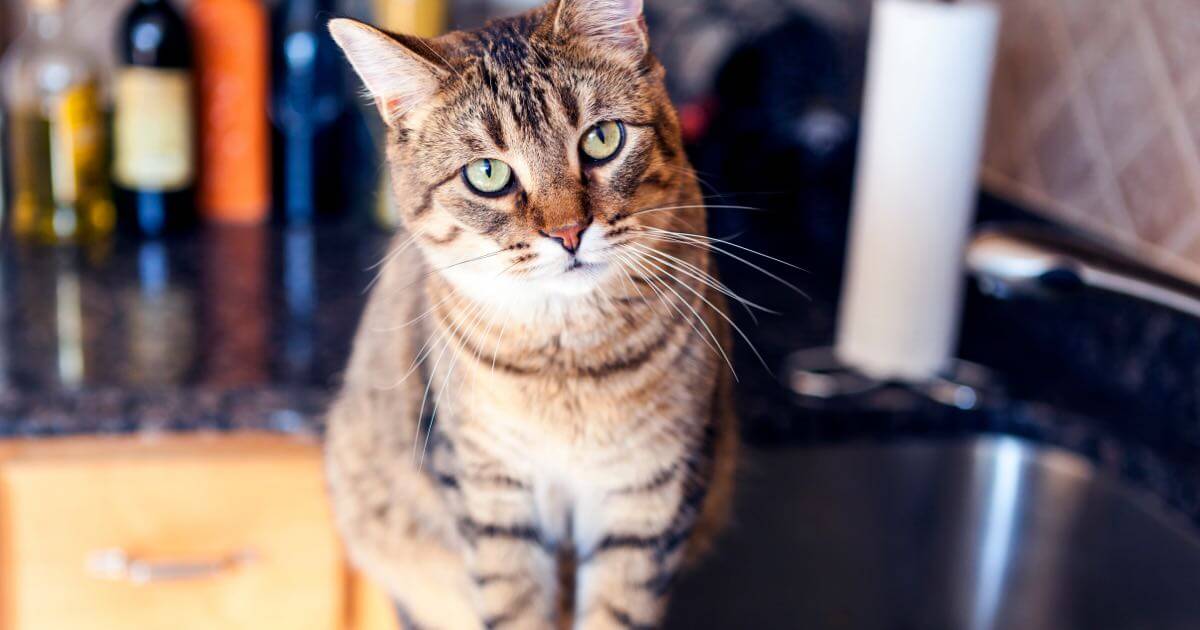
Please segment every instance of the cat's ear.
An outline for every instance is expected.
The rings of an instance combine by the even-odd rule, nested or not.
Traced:
[[[645,56],[649,50],[648,34],[643,13],[643,0],[557,0],[552,9],[553,28],[555,33],[563,36],[588,39],[600,46],[627,54],[639,59]]]
[[[384,120],[390,125],[430,99],[437,93],[441,80],[450,71],[431,43],[416,37],[388,34],[355,20],[338,18],[330,21],[328,25],[331,36],[340,47],[374,99]]]

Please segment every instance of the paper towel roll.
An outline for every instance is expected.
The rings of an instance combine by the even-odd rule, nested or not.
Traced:
[[[838,359],[873,377],[921,381],[944,369],[956,338],[961,301],[963,246],[973,210],[999,16],[995,6],[985,2],[944,3],[918,0],[877,0],[871,26],[862,136],[860,142],[849,250],[835,350]]]

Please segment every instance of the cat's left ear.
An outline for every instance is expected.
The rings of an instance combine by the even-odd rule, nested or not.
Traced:
[[[557,0],[551,12],[552,27],[556,35],[587,39],[604,48],[628,54],[640,60],[648,53],[649,47],[648,33],[643,12],[643,0]]]
[[[328,27],[332,37],[341,48],[373,97],[385,122],[391,125],[410,112],[431,100],[436,94],[442,81],[450,70],[432,42],[411,36],[388,34],[360,22],[343,18],[330,20]]]

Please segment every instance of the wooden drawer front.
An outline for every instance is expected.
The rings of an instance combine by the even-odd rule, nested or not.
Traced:
[[[0,623],[5,630],[107,629],[220,630],[229,629],[340,630],[345,602],[345,573],[325,497],[317,449],[274,437],[172,438],[156,442],[86,440],[30,445],[3,464],[0,482]],[[133,575],[119,576],[121,552],[133,563]],[[103,576],[105,559],[112,575]]]

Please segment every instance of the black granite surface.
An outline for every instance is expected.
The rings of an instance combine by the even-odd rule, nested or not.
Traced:
[[[110,247],[85,250],[33,248],[5,241],[0,264],[0,435],[40,435],[87,432],[253,428],[305,432],[319,431],[322,412],[345,360],[375,264],[386,250],[387,236],[377,231],[343,224],[290,230],[261,227],[218,227],[168,242],[119,242]]]

